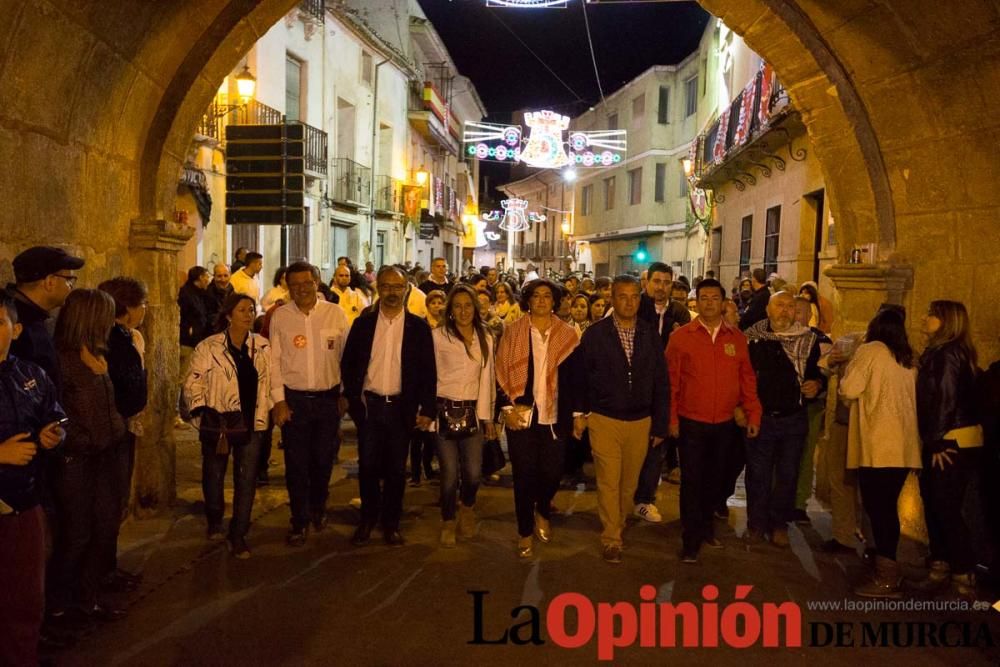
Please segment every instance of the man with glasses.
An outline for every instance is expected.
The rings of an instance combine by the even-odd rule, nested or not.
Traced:
[[[404,303],[407,281],[402,269],[388,264],[379,270],[376,281],[379,300],[376,308],[370,309],[357,318],[351,328],[343,357],[344,389],[359,436],[359,479],[362,519],[351,541],[357,546],[368,544],[373,526],[381,522],[384,541],[391,546],[401,546],[405,542],[399,531],[405,485],[405,474],[410,434],[414,427],[427,430],[436,414],[437,375],[431,330],[425,320],[405,310]]]
[[[310,524],[318,532],[325,527],[329,481],[339,448],[338,432],[340,417],[347,407],[341,393],[341,358],[350,325],[342,309],[336,304],[319,299],[317,293],[320,277],[318,268],[306,262],[295,262],[287,268],[286,281],[292,301],[279,307],[274,311],[270,324],[271,361],[271,388],[274,423],[282,429],[287,486],[291,511],[291,528],[286,540],[290,546],[302,546],[306,540],[306,532]]]
[[[62,306],[78,278],[75,272],[84,266],[84,260],[69,254],[61,248],[46,246],[37,246],[25,250],[13,259],[15,283],[7,285],[7,290],[16,302],[18,318],[22,326],[22,334],[12,343],[10,353],[16,357],[39,365],[59,387],[58,357],[47,323],[53,311]]]

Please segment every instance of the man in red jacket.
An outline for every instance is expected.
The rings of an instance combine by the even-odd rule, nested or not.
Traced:
[[[672,333],[666,352],[670,379],[671,401],[670,435],[679,438],[681,459],[681,482],[680,504],[682,527],[682,563],[696,563],[701,543],[719,549],[723,545],[714,535],[712,519],[723,481],[724,463],[729,452],[740,443],[733,441],[739,432],[734,424],[734,411],[739,405],[748,416],[747,437],[757,437],[763,411],[757,396],[755,374],[750,361],[746,339],[741,332],[723,321],[722,312],[725,290],[717,280],[705,279],[696,289],[699,318]]]

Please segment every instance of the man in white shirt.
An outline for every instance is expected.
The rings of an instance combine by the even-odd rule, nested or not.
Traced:
[[[256,252],[248,252],[245,258],[246,264],[231,276],[230,283],[236,293],[245,294],[254,299],[259,309],[262,291],[259,275],[262,270],[262,255]]]
[[[287,485],[291,510],[291,528],[287,540],[290,546],[304,545],[308,524],[318,531],[325,526],[329,480],[339,449],[338,429],[341,414],[346,410],[346,401],[341,398],[341,358],[350,325],[340,306],[319,299],[316,293],[320,278],[318,269],[307,262],[295,262],[286,271],[286,279],[292,302],[275,309],[270,324],[271,360],[271,386],[274,423],[282,429]]]
[[[385,542],[393,547],[405,543],[399,532],[410,434],[414,427],[427,430],[436,414],[436,370],[431,329],[425,321],[404,309],[407,281],[401,269],[384,265],[377,274],[378,307],[361,314],[352,325],[343,356],[344,389],[359,436],[359,483],[362,502],[362,519],[351,541],[358,547],[368,543],[373,527],[380,521]]]
[[[345,265],[339,265],[335,271],[332,289],[339,297],[339,304],[351,325],[361,312],[361,311],[369,305],[367,298],[359,291],[350,287],[351,277],[351,269]]]

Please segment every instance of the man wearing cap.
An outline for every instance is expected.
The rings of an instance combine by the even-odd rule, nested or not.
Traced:
[[[7,292],[15,299],[18,318],[22,326],[22,333],[11,345],[11,354],[23,360],[30,361],[40,366],[59,387],[58,357],[47,322],[52,312],[62,306],[78,278],[75,272],[84,266],[84,259],[69,255],[64,249],[48,246],[35,246],[25,250],[13,259],[15,283],[7,285]]]

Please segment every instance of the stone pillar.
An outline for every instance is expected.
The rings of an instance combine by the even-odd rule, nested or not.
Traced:
[[[149,291],[149,303],[143,329],[146,337],[146,367],[149,380],[149,401],[143,416],[143,436],[137,439],[135,482],[132,510],[139,516],[151,515],[168,507],[176,499],[174,423],[178,394],[177,376],[179,365],[179,311],[176,302],[179,287],[177,259],[178,253],[192,236],[193,229],[185,225],[163,220],[138,220],[132,222],[130,233],[130,274],[145,282]]]
[[[835,288],[835,314],[834,337],[847,333],[866,330],[867,325],[881,304],[887,303],[907,305],[907,296],[913,285],[913,268],[905,265],[883,264],[839,264],[828,267],[824,273],[832,282]],[[907,480],[899,499],[898,505],[902,534],[910,538],[927,543],[927,536],[917,478],[911,475]],[[912,328],[915,314],[908,308],[907,325]],[[817,478],[824,477],[826,472],[817,470]],[[835,383],[831,383],[831,389],[835,391]]]

